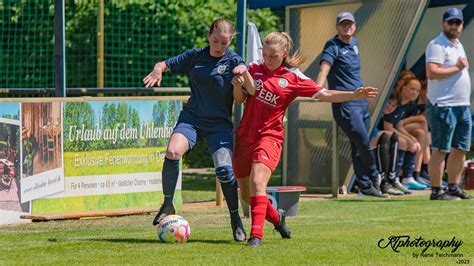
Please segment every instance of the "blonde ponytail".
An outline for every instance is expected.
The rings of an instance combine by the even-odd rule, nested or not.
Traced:
[[[288,55],[289,56],[285,57],[282,64],[287,67],[297,67],[304,63],[304,59],[299,51],[293,52],[293,41],[289,35],[285,32],[271,32],[265,37],[264,44],[267,45],[275,45],[282,51],[287,51]]]

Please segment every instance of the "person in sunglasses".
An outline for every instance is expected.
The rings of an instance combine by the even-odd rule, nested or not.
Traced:
[[[428,166],[432,184],[431,200],[452,200],[469,199],[472,198],[458,187],[460,181],[466,156],[466,152],[470,150],[472,122],[470,108],[471,83],[468,68],[469,64],[463,46],[458,38],[462,33],[464,21],[462,11],[456,8],[450,8],[443,14],[442,31],[440,35],[431,41],[426,48],[426,67],[428,82],[428,92],[427,115],[432,134],[432,156]],[[446,164],[448,175],[448,188],[445,193],[441,188],[441,182],[445,166],[445,156],[450,153]]]

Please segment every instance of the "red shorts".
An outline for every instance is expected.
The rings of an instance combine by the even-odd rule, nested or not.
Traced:
[[[279,162],[282,148],[282,146],[280,142],[272,138],[264,138],[254,143],[250,143],[245,141],[241,141],[237,140],[234,150],[233,157],[233,163],[234,173],[236,178],[242,178],[250,176],[253,161],[254,162],[258,162],[263,164],[270,168],[272,172],[275,170]]]

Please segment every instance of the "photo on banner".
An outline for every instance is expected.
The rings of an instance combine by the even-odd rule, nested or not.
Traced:
[[[22,154],[22,171],[21,186],[22,202],[28,201],[56,193],[64,190],[63,144],[62,141],[62,103],[58,102],[42,102],[38,103],[21,103],[21,124]]]
[[[21,184],[20,180],[21,172],[20,147],[21,143],[20,134],[20,103],[0,103],[0,211],[7,211],[27,213],[30,212],[30,202],[27,201],[22,203],[21,198]],[[2,213],[2,217],[8,214]]]

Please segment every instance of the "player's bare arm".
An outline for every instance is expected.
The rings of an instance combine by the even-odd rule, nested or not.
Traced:
[[[244,102],[246,98],[247,95],[244,93],[246,93],[245,88],[244,90],[242,86],[244,83],[244,77],[243,79],[242,75],[236,75],[231,81],[231,82],[233,86],[233,91],[234,103],[236,104],[240,104]]]
[[[378,93],[378,89],[370,87],[362,87],[353,92],[348,91],[326,90],[317,95],[315,98],[321,101],[335,103],[361,99],[366,99],[375,98]]]
[[[153,71],[150,72],[143,80],[144,83],[146,88],[152,87],[154,85],[160,86],[162,78],[162,73],[168,70],[168,68],[165,62],[163,61],[162,61],[155,64]]]

